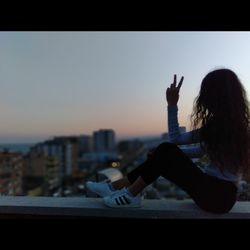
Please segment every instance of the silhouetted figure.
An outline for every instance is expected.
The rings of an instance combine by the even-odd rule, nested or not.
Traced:
[[[225,213],[231,210],[236,201],[237,197],[238,184],[243,175],[247,173],[249,166],[248,161],[249,157],[249,105],[244,88],[237,76],[234,72],[228,69],[219,69],[208,73],[202,81],[199,94],[195,100],[193,110],[191,117],[192,123],[192,128],[191,132],[179,133],[178,114],[178,109],[177,105],[179,98],[179,92],[183,82],[183,76],[177,86],[176,74],[174,80],[166,92],[169,133],[170,142],[163,143],[158,146],[146,161],[132,171],[124,178],[112,183],[105,183],[87,182],[86,187],[103,197],[104,204],[110,207],[141,207],[141,198],[140,194],[144,188],[153,182],[160,176],[162,176],[174,183],[186,192],[201,209],[211,212],[218,213]],[[195,158],[200,157],[205,154],[209,157],[209,162],[205,168],[201,169],[192,162],[191,158]],[[196,144],[197,145],[190,148],[185,149],[181,149],[176,145],[187,144]]]

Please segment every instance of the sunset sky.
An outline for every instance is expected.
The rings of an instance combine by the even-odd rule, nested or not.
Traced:
[[[234,70],[241,80],[249,94],[250,88],[250,32],[0,32],[0,115],[1,119],[0,134],[0,143],[36,142],[57,135],[70,135],[91,134],[95,130],[102,128],[110,128],[114,129],[118,138],[129,136],[160,135],[167,131],[167,120],[165,90],[172,82],[174,73],[180,79],[181,75],[185,77],[180,93],[179,110],[179,124],[189,129],[189,116],[192,110],[193,100],[197,96],[202,78],[211,70],[222,67],[226,67]]]

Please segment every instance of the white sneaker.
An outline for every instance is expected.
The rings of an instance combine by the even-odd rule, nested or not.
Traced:
[[[109,186],[107,182],[97,182],[87,181],[85,184],[87,188],[88,189],[93,192],[97,194],[102,197],[104,197],[112,194],[116,191],[112,191]]]
[[[137,208],[142,206],[141,203],[141,197],[137,195],[138,196],[132,197],[132,196],[128,194],[127,188],[122,188],[124,189],[118,190],[111,195],[103,198],[104,204],[109,207],[118,208]]]

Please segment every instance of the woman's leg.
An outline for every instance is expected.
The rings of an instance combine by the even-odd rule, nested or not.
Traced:
[[[144,166],[147,162],[152,156],[146,161],[146,162],[140,165],[133,170],[127,175],[129,176],[125,176],[122,178],[113,182],[112,183],[113,188],[116,189],[120,189],[124,187],[128,187],[135,182],[140,175],[142,170],[143,170]]]
[[[121,188],[130,186],[132,183],[130,182],[129,181],[126,176],[121,179],[117,180],[113,182],[112,183],[112,187],[115,189],[121,189]]]
[[[237,190],[233,183],[212,177],[204,173],[193,163],[191,159],[184,154],[175,144],[169,143],[163,143],[158,146],[154,153],[153,157],[128,174],[128,181],[133,184],[129,188],[130,192],[135,195],[141,191],[148,185],[155,181],[159,176],[163,176],[177,185],[189,194],[191,198],[195,201],[197,205],[206,210],[217,212],[225,212],[231,209],[235,201]]]

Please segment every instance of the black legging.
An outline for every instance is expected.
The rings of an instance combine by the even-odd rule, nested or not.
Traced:
[[[129,182],[132,183],[140,176],[146,184],[150,184],[156,180],[160,176],[162,176],[174,183],[188,193],[193,200],[200,208],[209,212],[220,213],[225,213],[231,210],[236,201],[237,193],[237,186],[232,182],[220,179],[206,174],[194,164],[190,158],[186,155],[173,143],[162,143],[155,150],[152,157],[147,160],[127,175]]]

